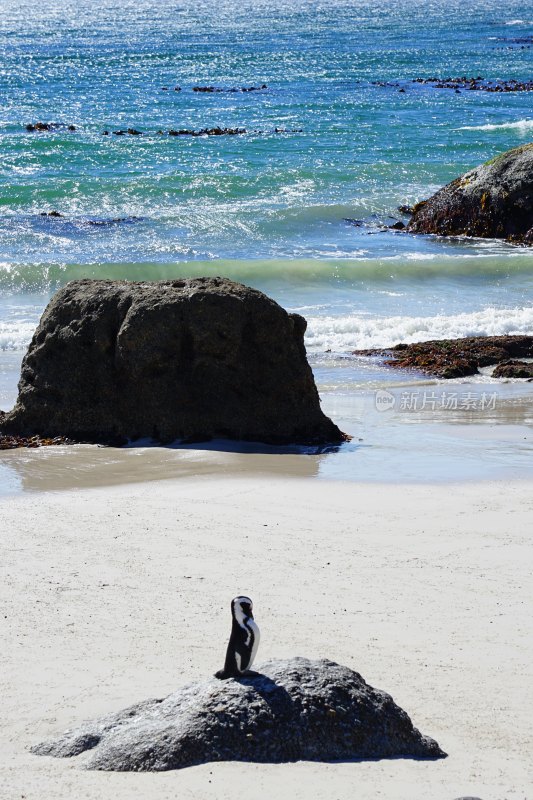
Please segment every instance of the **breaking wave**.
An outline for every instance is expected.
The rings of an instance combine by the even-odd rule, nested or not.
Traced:
[[[458,130],[483,131],[510,130],[515,130],[521,133],[526,133],[531,130],[533,130],[533,120],[524,119],[513,122],[509,122],[498,124],[487,124],[476,126],[465,126],[458,128]]]
[[[0,322],[0,351],[13,350],[25,350],[27,347],[33,335],[36,326],[36,322],[26,322],[15,321],[11,322]]]
[[[267,287],[270,281],[293,283],[346,283],[354,284],[416,282],[439,278],[503,276],[533,272],[533,251],[529,248],[514,247],[494,240],[475,240],[488,252],[475,255],[428,255],[415,252],[384,258],[341,258],[221,259],[175,262],[73,264],[32,264],[0,263],[0,291],[15,292],[51,292],[69,281],[80,278],[89,278],[125,280],[157,280],[199,276],[222,276],[242,281],[258,288]],[[493,248],[500,248],[506,257],[502,259]]]
[[[337,317],[308,318],[308,328],[306,336],[307,347],[311,350],[331,349],[337,351],[377,347],[389,347],[403,342],[408,343],[438,339],[474,336],[490,336],[512,334],[533,334],[533,307],[501,309],[489,307],[480,311],[453,315],[437,315],[428,317],[398,316],[381,318],[354,314]]]

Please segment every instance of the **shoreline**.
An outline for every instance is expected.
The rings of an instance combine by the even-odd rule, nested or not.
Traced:
[[[389,383],[386,388],[321,390],[322,410],[353,438],[345,444],[325,448],[294,446],[281,447],[227,440],[212,441],[199,444],[162,446],[148,441],[133,442],[124,447],[107,447],[85,444],[73,444],[0,451],[0,497],[51,491],[62,491],[200,477],[237,477],[245,475],[312,479],[314,483],[328,480],[387,485],[437,484],[448,485],[456,481],[476,481],[533,479],[533,386],[525,382],[489,383],[482,374],[471,381],[409,381],[404,379]]]
[[[2,586],[7,664],[0,681],[5,702],[3,780],[7,796],[46,800],[128,798],[228,798],[238,792],[255,799],[271,796],[352,798],[355,781],[361,798],[405,799],[423,795],[441,800],[468,795],[519,800],[527,797],[532,745],[527,696],[533,684],[530,629],[532,608],[528,584],[529,521],[533,504],[533,481],[434,485],[397,486],[251,477],[228,480],[211,477],[0,499],[5,525],[6,580]],[[161,774],[84,772],[82,758],[58,760],[29,755],[27,747],[80,722],[148,697],[162,696],[219,668],[228,627],[227,599],[238,591],[252,595],[262,635],[258,664],[272,657],[328,657],[359,671],[371,684],[390,693],[420,728],[436,739],[449,755],[442,763],[404,759],[335,764],[301,762],[283,765],[220,763]]]

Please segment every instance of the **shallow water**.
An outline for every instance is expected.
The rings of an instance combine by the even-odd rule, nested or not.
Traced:
[[[351,375],[334,389],[321,391],[322,407],[353,440],[337,448],[274,447],[261,444],[215,441],[199,445],[161,447],[147,441],[133,443],[127,448],[111,448],[86,445],[47,447],[35,450],[14,450],[0,453],[0,495],[31,491],[61,490],[180,478],[202,478],[212,475],[229,477],[248,474],[386,483],[412,483],[507,479],[517,481],[533,475],[533,398],[530,384],[520,381],[493,381],[487,376],[448,381],[439,381],[388,369],[386,382],[382,380],[385,370],[377,368],[378,379],[368,382],[362,369],[358,384],[350,380]],[[320,388],[321,367],[314,367]]]
[[[324,0],[317,4],[276,0],[202,3],[138,0],[24,3],[8,1],[2,4],[0,35],[2,109],[0,113],[0,409],[13,405],[20,360],[49,296],[69,279],[80,277],[152,279],[194,275],[226,275],[261,289],[308,320],[306,345],[326,409],[348,430],[363,430],[364,446],[319,458],[317,475],[414,477],[489,476],[496,468],[512,474],[529,469],[520,435],[531,423],[532,384],[520,384],[525,414],[508,422],[507,400],[485,428],[495,433],[476,447],[466,429],[478,436],[487,415],[452,424],[449,416],[406,426],[404,417],[374,415],[374,391],[418,379],[348,355],[351,349],[450,336],[533,333],[533,252],[500,242],[411,236],[384,227],[403,217],[396,207],[417,202],[459,173],[533,136],[532,93],[457,92],[410,83],[416,77],[465,75],[530,81],[532,48],[514,40],[533,35],[532,9],[524,2],[460,2],[355,2]],[[247,135],[191,138],[160,136],[158,130],[217,126],[246,127]],[[195,84],[239,89],[266,84],[266,91],[194,93]],[[41,121],[63,125],[50,133],[27,132],[25,125]],[[144,136],[102,136],[102,132],[132,127]],[[385,467],[380,448],[389,448],[394,470]],[[415,456],[410,467],[399,458],[405,448]],[[494,384],[499,395],[517,391]],[[42,216],[55,210],[63,217]]]

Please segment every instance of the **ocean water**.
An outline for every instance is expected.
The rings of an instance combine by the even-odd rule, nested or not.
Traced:
[[[397,206],[417,202],[459,174],[502,151],[533,139],[533,94],[442,90],[410,82],[417,77],[481,76],[491,80],[532,80],[533,10],[526,2],[424,2],[393,0],[378,5],[365,1],[209,0],[199,3],[160,0],[85,0],[32,3],[3,0],[0,29],[0,409],[13,406],[21,358],[48,299],[57,288],[74,277],[149,279],[195,275],[227,275],[263,290],[308,320],[306,344],[325,407],[353,433],[369,432],[375,391],[433,384],[349,355],[351,349],[450,336],[533,332],[533,251],[501,242],[412,236],[386,227],[402,217]],[[468,413],[459,422],[524,426],[521,447],[500,447],[495,433],[495,466],[520,475],[530,462],[532,384],[495,384],[487,374],[474,382],[497,390],[500,414]],[[422,426],[432,442],[431,423],[449,426],[451,452],[457,437],[452,418],[425,415],[416,429],[399,413],[379,425],[383,440],[416,450]],[[369,477],[381,475],[379,457],[352,449],[331,458],[326,473],[341,476],[370,457]],[[158,130],[246,127],[245,136],[168,137]],[[268,88],[249,92],[193,93],[194,85],[238,88],[264,85]],[[486,445],[472,444],[472,467],[465,476],[482,474]],[[427,476],[444,450],[435,442],[418,472]],[[28,132],[25,125],[41,121],[58,124],[51,132]],[[142,136],[114,136],[112,130],[140,129]],[[435,475],[448,471],[441,461]]]

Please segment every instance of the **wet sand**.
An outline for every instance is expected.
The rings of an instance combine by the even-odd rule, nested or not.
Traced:
[[[530,795],[533,745],[530,720],[533,680],[531,554],[532,482],[493,482],[446,485],[378,485],[268,477],[220,477],[206,474],[195,478],[1,498],[4,580],[0,583],[4,654],[0,683],[3,700],[1,796],[31,800],[113,800],[189,798],[367,798],[448,800],[467,795],[522,800]],[[331,658],[358,670],[370,683],[391,693],[424,732],[436,738],[450,756],[439,763],[398,760],[361,763],[269,765],[223,763],[163,774],[112,774],[83,771],[83,759],[55,760],[29,755],[27,747],[79,722],[145,698],[167,694],[185,681],[199,679],[219,668],[226,644],[229,599],[239,591],[252,595],[262,636],[258,660],[295,655]]]
[[[533,384],[523,381],[494,381],[486,374],[456,380],[442,381],[414,376],[400,370],[390,370],[391,383],[367,380],[363,386],[342,381],[336,386],[330,380],[339,376],[319,368],[317,376],[323,409],[353,440],[339,448],[326,448],[319,452],[299,447],[277,448],[252,443],[210,442],[200,445],[160,447],[139,441],[128,448],[104,448],[92,446],[56,447],[33,450],[0,451],[0,496],[23,492],[76,489],[198,476],[251,475],[398,483],[533,479]],[[14,405],[20,366],[20,353],[0,352],[0,381],[4,393],[0,395],[0,409],[8,410]],[[345,370],[351,374],[353,360],[345,359]]]
[[[208,476],[256,476],[313,478],[362,482],[405,483],[533,479],[533,395],[524,397],[518,392],[502,400],[496,408],[488,411],[421,410],[417,412],[394,409],[382,413],[375,408],[375,394],[367,392],[355,396],[339,395],[324,396],[323,408],[354,439],[341,447],[323,448],[319,453],[312,448],[292,447],[271,447],[259,444],[217,441],[194,445],[162,447],[139,441],[126,449],[90,445],[59,446],[0,451],[0,496],[28,492],[77,489]]]
[[[228,449],[229,443],[220,442],[207,444],[204,449],[183,447],[138,446],[122,448],[102,447],[91,445],[65,445],[28,449],[21,448],[0,453],[0,480],[4,482],[0,489],[0,494],[16,494],[24,492],[59,491],[131,484],[144,481],[149,482],[196,477],[232,475],[263,475],[295,477],[317,477],[322,456],[308,456],[288,451],[282,455],[273,447],[270,453],[267,447],[256,452],[243,450]]]

